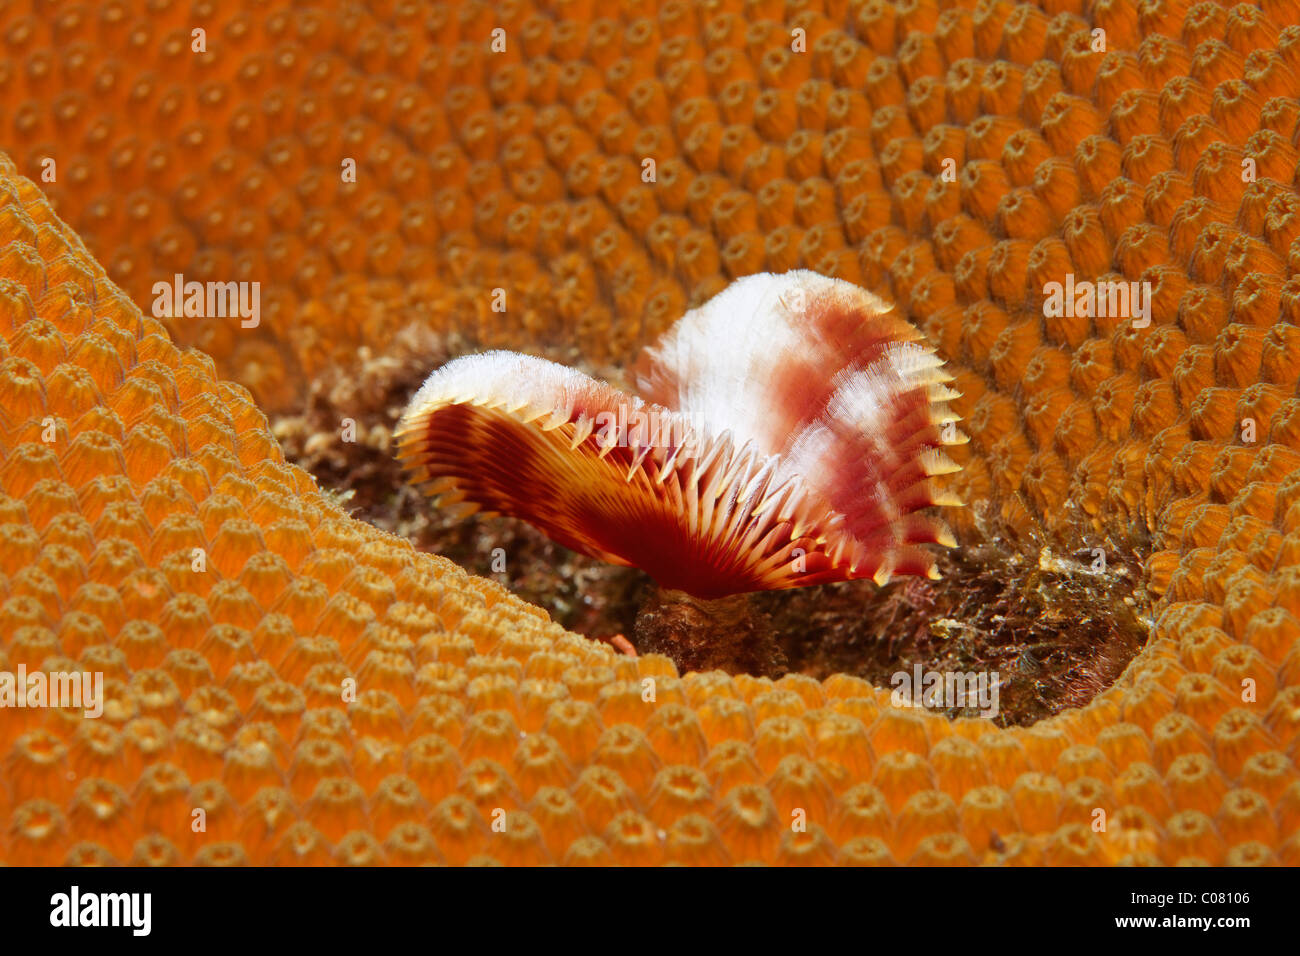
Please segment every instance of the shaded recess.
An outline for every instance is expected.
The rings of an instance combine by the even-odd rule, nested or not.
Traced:
[[[395,363],[380,356],[360,362],[361,374],[316,382],[301,414],[277,418],[273,429],[292,458],[313,472],[325,487],[337,489],[354,516],[411,539],[420,549],[448,557],[472,573],[491,578],[548,612],[562,626],[599,640],[623,634],[643,653],[663,653],[683,671],[713,669],[773,678],[796,672],[823,680],[839,672],[861,677],[887,690],[898,672],[997,672],[999,684],[998,726],[1025,725],[1087,702],[1115,681],[1148,640],[1152,599],[1141,583],[1149,542],[1144,532],[1119,540],[1077,530],[1078,551],[1060,552],[1060,538],[1035,525],[1015,529],[996,517],[997,509],[976,504],[972,528],[955,549],[939,554],[942,580],[900,579],[882,589],[867,581],[759,593],[705,603],[678,592],[662,592],[646,574],[583,556],[554,543],[525,522],[502,517],[454,518],[441,512],[407,484],[391,449],[391,434],[408,399],[429,370],[463,350],[465,343],[431,338],[422,343],[428,361]],[[341,422],[349,415],[360,421],[354,443],[340,440]],[[593,369],[589,374],[617,383],[617,370]],[[976,716],[973,709],[950,708],[947,717]]]

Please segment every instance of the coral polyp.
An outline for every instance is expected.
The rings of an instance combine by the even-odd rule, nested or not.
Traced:
[[[431,493],[466,512],[483,509],[528,519],[553,539],[588,555],[647,570],[662,585],[708,599],[740,592],[870,578],[883,585],[896,575],[937,575],[934,557],[919,544],[955,544],[947,528],[925,509],[959,502],[935,489],[931,477],[958,470],[941,447],[965,441],[946,402],[955,397],[942,361],[889,303],[847,282],[800,271],[747,276],[684,316],[637,364],[636,376],[645,399],[539,358],[499,351],[461,358],[436,371],[415,396],[396,434],[401,458]]]

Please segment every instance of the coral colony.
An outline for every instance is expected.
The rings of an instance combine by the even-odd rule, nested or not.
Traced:
[[[1295,1],[685,0],[259,4],[54,1],[0,6],[0,863],[13,865],[680,864],[1300,864],[1300,5]],[[150,911],[67,880],[53,917],[64,925],[150,926]],[[450,509],[428,508],[402,468]],[[1121,616],[1138,636],[1113,656]]]

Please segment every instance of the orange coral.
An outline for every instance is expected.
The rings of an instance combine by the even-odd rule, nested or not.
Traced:
[[[1123,3],[933,5],[851,1],[822,12],[745,2],[630,4],[608,20],[582,0],[375,9],[205,9],[207,52],[195,53],[183,6],[5,9],[0,112],[20,170],[38,181],[52,158],[58,176],[40,185],[107,268],[103,270],[7,160],[0,217],[2,666],[80,665],[104,670],[107,707],[99,725],[58,710],[4,713],[0,854],[6,861],[470,861],[769,861],[1300,862],[1296,639],[1300,600],[1296,416],[1297,268],[1298,29],[1290,0],[1233,8],[1155,4],[1136,18]],[[661,658],[622,659],[552,626],[497,588],[342,517],[281,455],[245,391],[217,379],[208,358],[172,348],[160,323],[137,313],[157,278],[262,280],[262,323],[167,321],[272,409],[287,405],[308,378],[407,328],[459,329],[481,344],[575,343],[592,358],[624,357],[737,272],[805,266],[889,291],[955,366],[973,439],[957,489],[1063,536],[1143,522],[1153,531],[1150,583],[1159,592],[1149,648],[1094,702],[1025,731],[893,710],[883,692],[845,676],[816,685],[673,673]],[[1112,271],[1156,285],[1151,325],[1036,315],[1035,287],[1071,271],[1095,280]],[[671,731],[670,706],[695,714],[708,756]],[[808,804],[805,832],[779,816],[793,798]],[[653,676],[655,703],[617,690]],[[550,744],[505,745],[516,726]],[[1090,830],[1093,807],[1108,810],[1108,832]],[[973,773],[967,741],[981,754],[989,782]],[[344,157],[357,160],[357,183],[339,181]],[[506,30],[505,53],[488,47],[492,27]],[[1068,507],[1076,477],[1091,505]],[[655,182],[641,181],[642,159],[657,159]],[[1094,435],[1115,444],[1098,462]],[[496,287],[512,306],[490,310]]]

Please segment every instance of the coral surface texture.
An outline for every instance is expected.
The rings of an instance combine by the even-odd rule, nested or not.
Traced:
[[[742,0],[258,3],[206,1],[0,2],[0,673],[103,674],[103,710],[7,705],[0,713],[0,861],[12,864],[666,864],[1300,864],[1300,0],[1232,4],[1183,0]],[[946,510],[958,541],[1026,527],[1063,554],[1086,546],[1139,555],[1149,640],[1117,680],[1084,705],[1021,728],[892,705],[889,690],[853,676],[682,674],[661,655],[631,657],[564,629],[502,587],[352,517],[281,451],[267,418],[295,408],[316,381],[344,379],[376,354],[409,360],[436,339],[619,365],[737,277],[798,268],[848,280],[893,301],[947,361],[967,443],[949,450],[962,469],[945,483],[968,507]],[[260,284],[256,321],[159,309],[153,284],[174,279]],[[1052,284],[1133,289],[1126,309],[1052,304]]]

